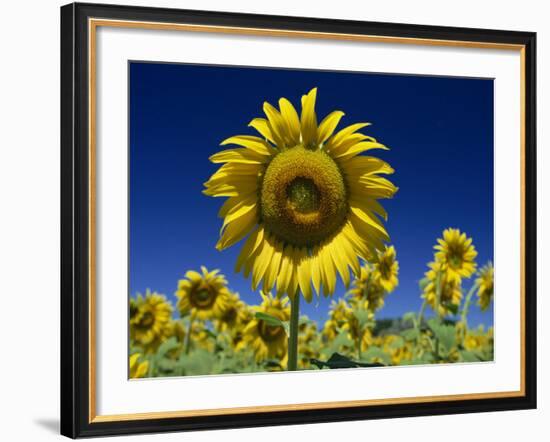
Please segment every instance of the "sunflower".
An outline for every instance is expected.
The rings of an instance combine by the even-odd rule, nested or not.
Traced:
[[[352,286],[348,293],[352,298],[351,299],[367,301],[370,310],[375,311],[381,308],[384,304],[384,298],[385,292],[383,287],[381,284],[381,275],[372,268],[367,262],[361,268],[359,276],[354,279]]]
[[[439,262],[433,262],[429,264],[430,270],[425,273],[427,283],[424,288],[422,296],[435,311],[437,302],[437,291],[439,290],[439,314],[444,316],[450,313],[455,314],[458,310],[462,297],[462,293],[460,281],[450,276],[448,268]],[[439,281],[439,289],[438,288]]]
[[[378,251],[373,267],[374,280],[382,287],[385,292],[390,293],[398,286],[398,277],[399,265],[396,259],[396,251],[393,245],[385,248],[383,251]]]
[[[169,327],[172,314],[172,306],[163,295],[147,290],[145,296],[138,294],[135,300],[130,299],[130,336],[132,340],[145,349],[154,351],[160,342],[166,338],[170,332]]]
[[[344,325],[342,326],[342,330],[348,331],[350,339],[354,341],[361,352],[366,350],[372,343],[372,333],[371,329],[374,324],[374,311],[369,306],[369,301],[355,298],[350,301],[350,309],[346,311],[346,316]]]
[[[216,322],[216,328],[220,331],[233,330],[241,323],[242,323],[246,314],[246,305],[240,298],[238,293],[229,292],[226,301],[226,305],[221,317]]]
[[[326,340],[331,341],[337,337],[339,333],[341,328],[345,322],[348,315],[351,309],[347,302],[343,299],[339,299],[337,302],[332,299],[329,312],[329,319],[325,323],[323,328],[322,333]]]
[[[261,319],[254,317],[243,330],[243,338],[238,348],[252,348],[255,355],[256,363],[269,359],[278,359],[282,366],[286,364],[288,340],[284,328],[281,326],[270,325]],[[290,308],[288,305],[288,298],[283,298],[279,295],[275,296],[261,292],[263,300],[260,306],[251,307],[254,312],[261,312],[276,318],[282,321],[288,321],[290,318]]]
[[[482,311],[486,310],[494,296],[494,267],[490,261],[487,265],[482,267],[478,273],[479,277],[475,280],[478,287],[477,296],[478,294],[478,304]]]
[[[186,272],[185,279],[178,281],[178,289],[176,293],[178,300],[177,306],[181,315],[191,314],[191,317],[203,320],[216,319],[220,319],[224,314],[229,296],[229,291],[227,288],[227,282],[224,276],[219,274],[219,270],[208,271],[206,267],[201,266],[201,270],[202,274],[192,270]]]
[[[236,263],[236,271],[242,271],[246,277],[252,274],[252,286],[255,291],[261,283],[265,292],[277,287],[277,293],[294,297],[298,288],[308,302],[312,299],[311,282],[318,295],[322,292],[326,296],[334,294],[337,272],[347,286],[350,281],[350,266],[355,275],[360,271],[359,258],[371,259],[389,238],[381,219],[386,219],[387,215],[377,199],[392,197],[397,189],[392,183],[379,175],[393,173],[393,169],[386,163],[377,158],[360,154],[373,149],[388,149],[373,138],[358,132],[370,123],[357,123],[333,133],[344,113],[340,111],[331,112],[318,125],[315,109],[317,88],[302,97],[301,115],[286,98],[279,99],[279,110],[266,102],[262,106],[267,118],[255,118],[249,123],[261,136],[237,135],[224,140],[221,144],[239,146],[211,155],[210,160],[214,163],[224,163],[205,184],[205,195],[228,198],[220,209],[219,216],[224,219],[220,238],[216,246],[220,251],[247,237]]]
[[[311,359],[318,359],[320,356],[320,341],[316,322],[308,320],[307,318],[302,318],[299,329],[300,331],[298,338],[298,345],[300,358],[299,359],[299,367],[304,369],[311,367]]]
[[[129,370],[130,378],[140,378],[145,377],[148,371],[149,367],[149,361],[145,360],[138,362],[142,355],[139,353],[135,353],[130,356],[129,361]]]
[[[475,259],[477,255],[477,251],[472,243],[472,238],[468,238],[465,233],[463,233],[458,229],[449,228],[443,231],[443,238],[438,239],[438,245],[434,246],[436,250],[435,257],[436,260],[447,266],[448,277],[458,282],[462,278],[469,278],[475,272],[476,266]]]

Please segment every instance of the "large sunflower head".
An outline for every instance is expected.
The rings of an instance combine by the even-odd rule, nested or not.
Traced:
[[[243,331],[243,338],[240,344],[241,348],[247,347],[253,349],[257,363],[268,359],[276,359],[281,362],[281,366],[285,366],[287,355],[287,346],[288,340],[284,328],[281,326],[270,325],[264,320],[254,317],[246,326]],[[288,321],[290,318],[290,309],[288,297],[274,296],[269,293],[261,293],[263,300],[261,305],[252,307],[253,312],[261,312],[276,318],[282,321]]]
[[[472,238],[468,238],[465,233],[463,233],[458,229],[448,228],[443,233],[443,238],[438,238],[438,244],[434,247],[436,250],[435,259],[443,264],[447,267],[448,275],[451,279],[459,280],[462,278],[469,278],[475,272],[476,266],[475,259],[477,255],[477,251],[472,243]]]
[[[443,316],[450,314],[455,314],[458,310],[462,297],[462,293],[460,279],[457,280],[455,277],[451,277],[447,267],[438,261],[429,264],[430,269],[425,274],[427,282],[424,289],[422,296],[431,307],[435,310],[437,306],[437,296],[439,292],[439,314]]]
[[[494,295],[494,268],[491,262],[481,268],[478,274],[479,275],[476,281],[478,288],[477,294],[478,296],[478,304],[483,311],[487,309]]]
[[[201,266],[201,273],[191,270],[186,273],[184,278],[178,282],[178,289],[176,293],[178,300],[177,306],[181,315],[184,316],[190,314],[194,317],[203,320],[218,319],[222,317],[225,311],[229,294],[227,287],[227,282],[224,276],[219,274],[219,270],[208,271],[204,266]]]
[[[398,279],[399,265],[396,259],[396,252],[394,246],[384,248],[383,252],[379,250],[373,265],[373,279],[383,288],[385,292],[390,293],[398,286]]]
[[[312,299],[312,283],[317,294],[330,295],[334,292],[337,272],[347,286],[350,280],[350,268],[357,275],[360,269],[359,258],[371,259],[389,238],[381,219],[388,217],[377,199],[392,197],[398,188],[380,175],[393,173],[393,169],[380,159],[362,154],[373,149],[387,149],[373,138],[358,132],[370,123],[353,124],[335,133],[336,127],[344,114],[340,111],[333,111],[318,124],[315,109],[317,88],[302,97],[302,107],[300,115],[287,99],[281,97],[278,110],[266,101],[262,107],[267,118],[255,118],[250,124],[261,136],[238,135],[227,139],[221,144],[239,146],[222,151],[210,157],[211,162],[223,164],[205,184],[205,195],[228,197],[218,215],[224,219],[217,249],[224,249],[247,237],[236,264],[237,271],[243,271],[246,276],[252,275],[252,285],[254,290],[262,283],[263,290],[268,291],[276,286],[278,293],[293,296],[299,288],[308,302]]]
[[[381,279],[378,272],[374,270],[367,262],[361,268],[360,274],[354,280],[351,288],[348,293],[353,300],[360,300],[367,301],[368,308],[372,311],[375,311],[383,307],[384,303],[385,291],[380,282]]]
[[[163,295],[147,290],[145,296],[138,294],[135,300],[130,299],[130,337],[137,345],[148,350],[151,346],[155,347],[155,345],[168,336],[170,323],[172,314],[172,306]]]

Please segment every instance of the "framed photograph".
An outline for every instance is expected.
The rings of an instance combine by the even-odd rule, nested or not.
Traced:
[[[536,221],[535,80],[536,38],[535,33],[72,3],[61,8],[61,434],[71,437],[226,428],[536,408]]]

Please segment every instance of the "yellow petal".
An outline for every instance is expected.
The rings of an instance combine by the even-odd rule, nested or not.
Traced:
[[[275,154],[275,149],[271,146],[264,140],[258,137],[245,135],[241,135],[239,136],[234,136],[226,139],[221,143],[222,147],[224,145],[233,144],[245,147],[261,155],[265,155],[269,156]]]
[[[271,261],[265,275],[264,280],[263,290],[267,292],[271,291],[276,281],[282,259],[283,245],[280,241],[274,240],[274,249]]]
[[[285,140],[290,137],[287,134],[287,129],[286,124],[278,110],[269,103],[264,101],[263,109],[268,119],[268,123],[272,134],[276,144],[280,148],[284,148],[286,145]]]
[[[301,116],[301,121],[302,141],[305,147],[310,147],[316,144],[317,138],[317,120],[315,112],[315,108],[317,88],[313,88],[303,100],[303,106]]]
[[[235,268],[236,272],[240,272],[243,265],[256,251],[263,238],[264,229],[261,226],[251,233],[247,240],[243,246],[238,257]]]
[[[331,253],[331,248],[327,245],[322,246],[320,251],[321,263],[323,271],[324,280],[323,281],[323,294],[326,296],[334,293],[336,281],[335,267],[332,260]]]
[[[246,215],[249,211],[257,209],[257,199],[256,194],[248,197],[241,200],[239,204],[232,208],[225,217],[221,230],[222,232],[226,225]]]
[[[250,127],[252,127],[258,131],[262,136],[268,140],[273,143],[275,143],[274,137],[273,136],[267,120],[262,118],[254,118],[249,124]]]
[[[368,126],[372,123],[357,123],[352,125],[348,126],[341,130],[332,137],[327,146],[333,147],[337,146],[352,134],[364,127]]]
[[[361,142],[357,143],[350,147],[345,149],[339,149],[338,152],[333,155],[334,158],[339,158],[346,159],[360,154],[366,151],[374,149],[380,149],[389,150],[387,147],[379,143],[369,142]]]
[[[290,137],[290,144],[296,145],[300,143],[300,121],[297,113],[293,105],[285,98],[281,98],[279,101],[279,105],[282,117],[287,126],[287,132]]]
[[[333,111],[323,119],[323,120],[319,125],[318,134],[318,138],[317,140],[318,144],[324,143],[333,133],[340,120],[344,116],[344,112],[340,111]]]
[[[257,222],[257,206],[252,210],[251,210],[232,222],[226,225],[224,230],[216,246],[217,250],[222,250],[234,244],[242,239],[250,232]]]
[[[221,151],[209,157],[209,160],[214,163],[225,163],[229,162],[245,164],[258,164],[265,163],[269,161],[270,157],[263,155],[261,155],[249,149],[243,148],[238,148],[236,149],[232,149]]]
[[[336,235],[330,244],[331,254],[332,259],[347,289],[349,285],[350,281],[350,273],[348,269],[347,261],[341,243],[342,235]]]
[[[277,293],[279,294],[288,293],[288,289],[292,273],[291,258],[290,254],[292,247],[290,246],[286,246],[283,251],[280,272],[277,279]]]
[[[297,275],[299,283],[300,289],[303,295],[307,302],[311,302],[312,298],[311,277],[311,269],[310,260],[306,249],[302,248],[298,248],[295,252],[295,258],[298,263]]]
[[[273,255],[274,249],[271,238],[266,237],[261,246],[261,251],[256,258],[252,271],[252,286],[255,291],[258,286],[270,264]]]

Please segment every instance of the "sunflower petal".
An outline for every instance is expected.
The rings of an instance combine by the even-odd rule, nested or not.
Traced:
[[[249,149],[258,154],[263,155],[271,156],[276,152],[275,149],[264,140],[255,136],[242,135],[238,136],[234,136],[226,139],[221,143],[222,146],[226,145],[231,144],[242,146]]]
[[[236,149],[230,149],[219,152],[209,157],[209,160],[213,163],[226,163],[233,162],[231,163],[252,164],[260,164],[268,162],[270,158],[267,156],[259,154],[249,149],[243,148],[238,148]]]
[[[301,126],[303,146],[310,147],[316,144],[317,138],[317,119],[315,111],[317,88],[313,88],[302,101]]]
[[[291,144],[296,145],[300,143],[300,121],[297,113],[293,105],[285,98],[281,98],[279,101],[279,108],[280,106],[281,115],[287,126],[287,131],[289,136],[289,140]]]
[[[263,118],[255,118],[249,123],[249,127],[253,127],[255,129],[266,139],[272,143],[275,143],[269,124],[267,120]]]
[[[345,114],[341,111],[333,111],[323,119],[319,126],[317,143],[320,144],[325,142],[333,133],[336,127],[341,119]]]
[[[237,219],[225,226],[225,228],[216,246],[216,249],[221,250],[231,246],[245,237],[252,229],[257,222],[257,208],[249,211]]]
[[[263,109],[265,114],[266,114],[271,132],[276,144],[280,148],[284,148],[286,145],[285,140],[288,138],[286,125],[279,111],[268,102],[264,102]]]

